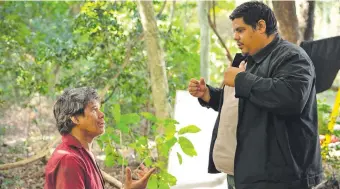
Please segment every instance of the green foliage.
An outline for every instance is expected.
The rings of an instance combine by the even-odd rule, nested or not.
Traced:
[[[0,47],[0,88],[3,94],[1,100],[8,103],[15,102],[26,102],[18,99],[26,99],[37,93],[53,97],[67,87],[92,86],[100,90],[106,86],[110,86],[107,96],[113,94],[106,103],[111,104],[118,102],[123,104],[127,112],[148,111],[152,107],[151,88],[144,49],[143,40],[139,40],[142,30],[136,2],[131,1],[123,2],[4,2],[0,8],[2,12],[0,27],[1,36]],[[170,13],[165,10],[159,18],[159,28],[165,53],[168,80],[170,91],[169,101],[173,102],[176,90],[181,89],[186,90],[189,78],[199,78],[199,42],[197,36],[198,29],[183,30],[181,20],[176,14],[170,24]],[[196,3],[186,3],[179,5],[175,12],[178,15],[195,7]],[[155,1],[155,10],[159,11],[164,3]],[[130,43],[134,44],[129,53],[127,48]],[[122,70],[122,66],[127,59],[128,63]],[[182,72],[185,67],[187,72]],[[115,77],[119,72],[119,77]]]
[[[41,94],[47,94],[49,90],[49,82],[52,82],[53,72],[57,63],[62,59],[61,55],[62,51],[61,46],[71,45],[69,40],[72,39],[70,29],[70,14],[67,9],[73,4],[62,2],[58,3],[36,2],[4,2],[0,8],[1,13],[0,31],[2,34],[0,37],[0,65],[1,69],[0,87],[5,93],[3,100],[13,102],[27,97],[37,92]],[[63,18],[63,22],[59,21]]]
[[[338,149],[331,148],[328,146],[330,145],[325,142],[323,142],[321,146],[321,152],[323,159],[324,170],[326,177],[331,178],[337,170],[340,170],[340,163],[339,165],[340,158],[334,155],[333,156],[334,150],[340,150]],[[334,135],[339,137],[340,136],[340,132],[338,131],[329,131],[328,128],[328,124],[330,120],[329,118],[331,114],[332,110],[331,106],[325,103],[325,100],[318,100],[318,121],[319,133],[320,135],[324,135],[329,134],[330,136]]]
[[[105,165],[109,167],[119,165],[127,165],[128,161],[124,154],[119,152],[119,148],[122,148],[121,144],[130,148],[135,152],[136,157],[139,162],[143,162],[148,167],[157,167],[160,171],[149,179],[148,188],[168,188],[176,184],[176,178],[167,172],[167,160],[172,147],[177,144],[181,145],[182,152],[191,157],[196,156],[197,153],[193,145],[189,139],[183,136],[185,134],[196,133],[200,131],[199,127],[192,125],[190,125],[179,130],[176,129],[177,121],[172,119],[159,119],[152,114],[147,112],[143,112],[139,114],[131,113],[125,114],[121,114],[121,110],[120,105],[117,104],[113,106],[111,111],[113,115],[114,120],[112,125],[108,125],[106,131],[97,141],[106,154]],[[140,123],[141,119],[141,116],[151,121],[154,129],[154,134],[147,137],[134,132],[131,128],[135,125]],[[182,163],[182,155],[177,151],[177,157],[181,165]],[[125,141],[121,141],[120,138],[129,138]],[[154,146],[151,141],[156,141]]]
[[[145,50],[142,37],[142,28],[136,1],[112,2],[102,2],[5,2],[0,5],[1,16],[0,31],[0,98],[0,104],[22,103],[24,106],[35,93],[54,98],[63,90],[70,87],[91,86],[100,91],[109,86],[102,109],[106,116],[105,120],[108,126],[105,133],[97,140],[99,145],[106,155],[105,163],[108,167],[127,164],[128,160],[122,155],[120,150],[129,147],[134,150],[139,161],[144,163],[148,166],[156,166],[160,168],[160,172],[155,177],[155,188],[166,188],[175,184],[177,180],[166,172],[166,162],[169,152],[174,145],[180,145],[183,152],[177,152],[178,161],[182,163],[182,153],[193,157],[197,154],[192,143],[183,135],[196,133],[201,130],[193,126],[189,126],[178,131],[176,127],[178,123],[173,119],[160,120],[154,116],[150,82]],[[169,88],[169,102],[173,104],[177,90],[186,90],[188,82],[191,78],[198,78],[200,73],[199,68],[199,31],[195,2],[176,3],[175,13],[172,18],[170,10],[172,3],[167,3],[165,8],[161,15],[157,17],[157,23],[164,51]],[[150,131],[144,137],[139,133],[140,122],[150,127]],[[154,7],[157,14],[164,2],[154,0]],[[157,152],[157,160],[151,154],[152,150]],[[214,53],[219,55],[221,49],[215,48]],[[154,141],[156,145],[150,146],[149,141]],[[186,19],[181,19],[184,14]],[[143,112],[138,114],[133,112]]]
[[[325,101],[326,100],[318,100],[317,111],[318,109],[318,120],[319,134],[324,135],[327,133],[328,133],[328,124],[330,115],[332,110],[330,105],[326,104]]]

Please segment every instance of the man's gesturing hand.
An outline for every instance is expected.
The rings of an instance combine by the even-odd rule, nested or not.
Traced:
[[[241,72],[244,72],[245,70],[246,65],[244,61],[240,64],[239,68],[235,67],[231,67],[227,68],[225,72],[224,73],[224,84],[231,87],[235,87],[235,79],[237,74]]]
[[[191,79],[189,83],[188,90],[191,95],[195,97],[202,98],[203,98],[204,95],[207,91],[207,87],[204,79],[202,77],[199,81],[195,79]]]
[[[124,189],[145,189],[147,185],[149,179],[152,174],[155,170],[155,168],[150,169],[150,170],[147,168],[142,164],[140,166],[141,169],[138,170],[137,173],[139,180],[132,180],[131,168],[126,168],[126,177],[124,187]]]

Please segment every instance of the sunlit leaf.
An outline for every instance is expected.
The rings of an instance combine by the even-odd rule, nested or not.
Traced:
[[[181,134],[192,133],[196,133],[201,131],[201,129],[194,125],[191,125],[184,127],[179,130],[178,133],[178,134],[183,135]]]
[[[185,137],[179,137],[179,143],[183,152],[187,155],[192,157],[197,155],[197,153],[193,145],[190,140],[189,140]]]
[[[157,121],[157,118],[152,114],[148,112],[141,112],[140,114],[148,120],[156,122],[154,121]]]
[[[111,167],[115,165],[114,157],[111,155],[107,155],[104,162],[107,167]]]
[[[151,176],[147,183],[147,188],[150,189],[158,189],[158,183],[157,176],[155,174],[151,175]]]
[[[180,155],[177,151],[177,155],[179,162],[180,166],[182,163],[182,158],[181,153]]]
[[[121,115],[121,120],[119,121],[125,124],[135,124],[140,122],[140,117],[139,115],[135,113],[130,113],[132,114],[127,114]]]
[[[120,105],[119,104],[115,104],[113,107],[112,111],[114,120],[117,122],[115,123],[120,123],[121,114]]]

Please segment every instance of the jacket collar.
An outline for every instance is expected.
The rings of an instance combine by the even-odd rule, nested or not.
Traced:
[[[82,148],[82,146],[78,139],[77,139],[73,136],[70,134],[66,134],[62,136],[62,142],[69,146],[72,146],[78,148]]]

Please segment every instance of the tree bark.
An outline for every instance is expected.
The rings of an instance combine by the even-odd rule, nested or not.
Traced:
[[[279,30],[282,37],[288,41],[297,44],[299,40],[299,27],[296,11],[295,1],[272,1],[273,7],[275,14],[276,17],[279,24]]]
[[[156,116],[160,118],[166,118],[171,117],[171,110],[170,105],[168,99],[168,93],[169,89],[168,86],[168,82],[166,74],[166,67],[164,59],[164,53],[160,43],[160,39],[153,6],[152,1],[145,1],[139,0],[138,5],[139,11],[144,32],[145,39],[144,41],[146,46],[148,61],[148,67],[151,79],[152,92],[152,96],[155,109]]]
[[[308,1],[308,6],[306,22],[306,27],[304,33],[304,41],[306,41],[313,40],[314,36],[314,32],[315,16],[315,1]]]
[[[205,79],[206,83],[209,83],[209,57],[210,43],[210,39],[209,24],[207,14],[208,16],[209,10],[209,2],[207,1],[198,1],[198,13],[200,28],[200,75]]]

